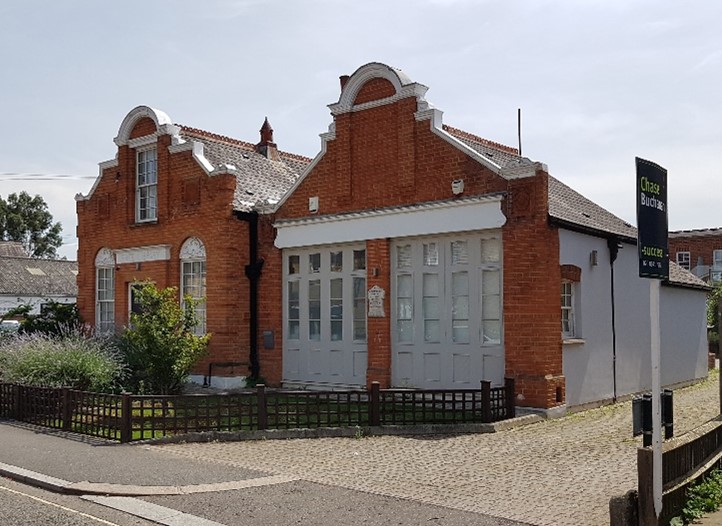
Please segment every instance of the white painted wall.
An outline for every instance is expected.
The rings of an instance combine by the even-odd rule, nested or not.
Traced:
[[[583,343],[563,346],[563,369],[566,379],[567,406],[572,406],[611,398],[614,392],[613,383],[610,265],[606,240],[566,230],[560,230],[560,263],[576,265],[582,269],[577,325]],[[650,389],[651,384],[650,368],[649,289],[651,280],[639,278],[637,250],[636,245],[624,244],[615,263],[615,285],[617,364],[617,397]],[[662,361],[661,368],[663,386],[705,377],[707,351],[705,305],[706,294],[702,291],[663,285],[660,295]],[[598,250],[598,266],[590,266],[590,251]]]
[[[60,303],[76,303],[76,297],[63,296],[55,297],[19,296],[12,296],[0,295],[0,316],[19,306],[29,304],[32,306],[31,314],[40,314],[40,305],[52,301]]]

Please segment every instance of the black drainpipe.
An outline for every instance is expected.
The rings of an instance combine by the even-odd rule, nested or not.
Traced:
[[[260,375],[260,368],[258,354],[258,283],[261,276],[264,260],[258,257],[258,214],[255,212],[244,212],[236,211],[235,214],[238,219],[247,222],[249,227],[249,262],[245,267],[245,274],[249,281],[250,286],[249,293],[249,300],[250,320],[249,324],[250,336],[249,365],[250,377],[253,379],[258,379]]]
[[[612,343],[613,359],[612,363],[613,381],[613,402],[617,402],[617,384],[616,349],[616,334],[615,311],[614,263],[617,258],[620,246],[619,241],[616,237],[611,237],[607,239],[610,258],[611,282],[611,314],[612,336]]]

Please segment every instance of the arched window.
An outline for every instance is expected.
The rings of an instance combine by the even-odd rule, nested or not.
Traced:
[[[195,334],[202,335],[206,333],[206,256],[204,244],[197,238],[189,238],[184,243],[180,251],[181,269],[181,299],[188,295],[198,301],[195,310],[198,321],[195,330]]]
[[[100,332],[113,332],[115,325],[115,288],[114,273],[115,259],[112,250],[108,248],[103,248],[97,253],[95,261],[96,275],[96,298],[95,321],[96,330]]]

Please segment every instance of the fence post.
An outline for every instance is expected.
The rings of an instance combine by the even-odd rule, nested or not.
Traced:
[[[121,443],[126,443],[131,441],[132,437],[132,402],[130,393],[124,392],[121,395],[121,418],[120,439]]]
[[[381,426],[380,409],[380,385],[378,381],[373,381],[371,384],[370,396],[369,401],[369,426]]]
[[[507,415],[508,418],[515,418],[515,382],[514,378],[507,377],[505,380],[505,388]]]
[[[481,380],[481,390],[482,412],[482,422],[487,423],[491,422],[491,382]]]
[[[63,387],[61,395],[61,408],[62,422],[62,429],[65,431],[69,431],[71,428],[72,414],[72,409],[70,395],[70,391],[68,387]]]
[[[653,451],[648,448],[638,448],[637,460],[638,476],[638,500],[639,526],[658,526],[658,520],[654,508],[653,485]]]
[[[22,386],[18,384],[13,384],[13,397],[12,418],[19,421],[23,421],[22,400]]]
[[[267,400],[265,386],[264,384],[258,384],[257,387],[258,420],[258,430],[266,430],[268,426],[268,421]]]

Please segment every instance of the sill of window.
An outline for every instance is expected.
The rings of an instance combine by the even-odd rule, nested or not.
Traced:
[[[141,227],[149,225],[155,225],[159,222],[156,218],[155,220],[141,221],[137,221],[130,225],[132,227]]]
[[[565,338],[561,341],[563,345],[582,345],[586,343],[586,340],[582,338]]]

